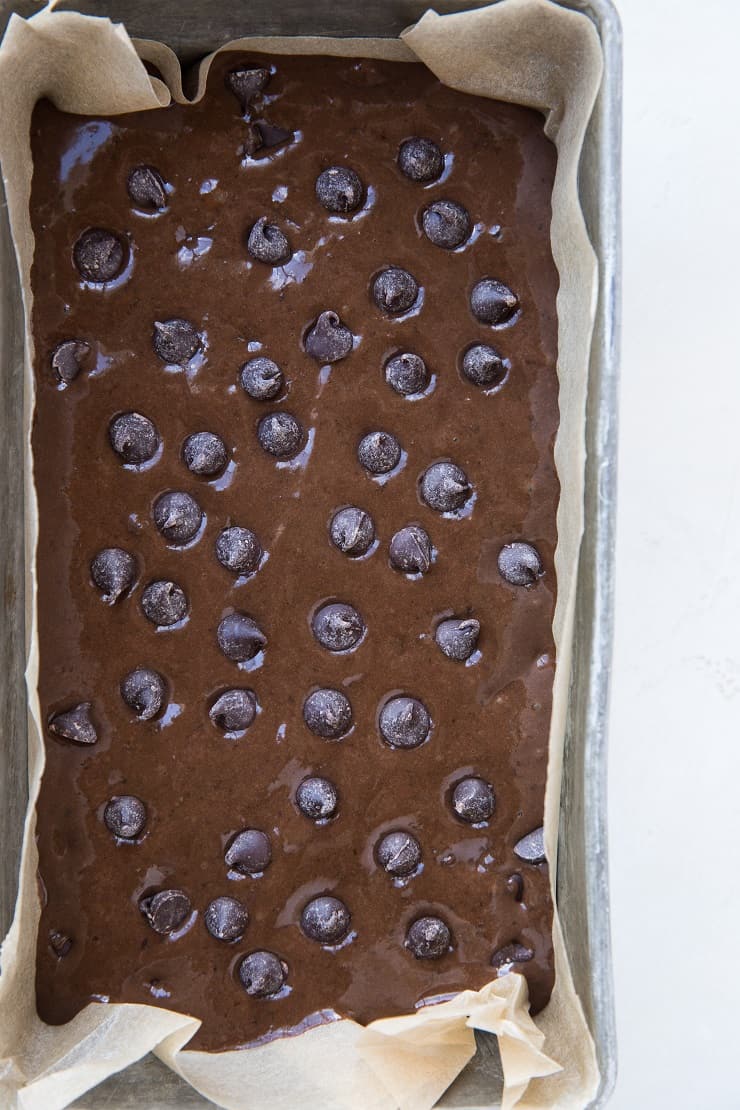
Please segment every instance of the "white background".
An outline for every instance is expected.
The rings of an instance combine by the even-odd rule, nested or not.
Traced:
[[[619,478],[617,616],[610,737],[610,847],[620,1075],[610,1110],[734,1110],[740,1106],[740,865],[738,850],[740,770],[740,116],[740,8],[734,0],[616,0],[623,23],[625,53],[624,158],[624,310]]]

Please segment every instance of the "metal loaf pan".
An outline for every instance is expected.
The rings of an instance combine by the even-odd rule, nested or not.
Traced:
[[[589,232],[599,259],[600,289],[591,354],[586,433],[588,449],[585,492],[585,529],[579,565],[574,653],[564,765],[557,882],[559,909],[575,982],[596,1047],[602,1082],[590,1110],[605,1106],[616,1079],[616,1047],[610,947],[606,829],[606,735],[613,613],[613,577],[616,465],[616,406],[619,356],[621,49],[620,22],[610,0],[557,0],[591,18],[601,38],[605,63],[604,79],[583,150],[579,186]],[[23,318],[15,263],[5,210],[0,208],[0,524],[0,575],[4,590],[0,667],[0,820],[0,934],[4,934],[11,920],[17,887],[17,867],[26,802],[26,716],[24,682],[24,590],[22,432]],[[485,5],[487,0],[365,0],[360,4],[329,0],[161,0],[83,0],[57,6],[122,21],[132,36],[165,41],[188,63],[233,38],[251,34],[276,35],[318,34],[365,37],[395,36],[431,6],[441,14]],[[206,1106],[206,1100],[150,1056],[82,1096],[75,1107],[158,1108]],[[492,1108],[500,1105],[501,1075],[495,1038],[478,1036],[478,1054],[441,1100],[440,1106]],[[0,33],[13,11],[26,17],[39,8],[32,0],[0,0]]]

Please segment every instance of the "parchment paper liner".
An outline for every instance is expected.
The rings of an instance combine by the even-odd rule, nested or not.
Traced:
[[[516,973],[411,1015],[376,1021],[366,1029],[347,1019],[255,1048],[219,1054],[182,1051],[199,1025],[194,1018],[150,1006],[91,1004],[65,1027],[46,1027],[35,1014],[35,951],[38,911],[34,807],[44,760],[37,687],[35,548],[38,526],[29,436],[33,404],[32,341],[27,330],[24,414],[26,433],[27,682],[29,693],[29,802],[15,918],[2,950],[0,989],[0,1104],[32,1110],[60,1109],[111,1074],[152,1051],[200,1091],[222,1106],[288,1110],[298,1103],[330,1110],[428,1110],[475,1053],[473,1027],[497,1033],[505,1078],[503,1108],[585,1107],[599,1083],[594,1049],[572,981],[557,916],[553,925],[557,979],[552,999],[534,1023],[528,1013],[526,980]],[[601,76],[601,52],[595,29],[585,17],[542,0],[507,0],[486,9],[441,17],[430,11],[399,39],[251,38],[225,46],[287,54],[324,54],[423,61],[444,83],[464,91],[532,106],[547,113],[546,130],[559,149],[550,238],[558,271],[560,426],[554,454],[561,483],[556,561],[559,594],[553,623],[557,654],[545,814],[546,843],[554,885],[563,742],[570,664],[576,574],[583,516],[584,426],[588,358],[596,290],[596,267],[578,202],[577,173],[580,149]],[[101,115],[149,109],[184,100],[179,62],[166,46],[148,41],[131,42],[124,29],[105,20],[46,9],[27,22],[13,15],[0,52],[0,154],[27,320],[31,309],[30,276],[33,242],[28,209],[31,183],[30,118],[35,101],[46,95],[63,111]],[[155,62],[167,84],[148,76],[139,57]],[[202,95],[211,57],[201,63],[195,100]]]

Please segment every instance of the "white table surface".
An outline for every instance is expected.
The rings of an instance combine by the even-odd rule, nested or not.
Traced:
[[[620,1074],[610,1110],[736,1110],[740,1105],[738,1000],[740,996],[740,870],[737,860],[740,766],[740,214],[740,9],[734,0],[618,0],[625,40],[624,252],[624,312],[619,479],[617,617],[610,738],[610,849]]]

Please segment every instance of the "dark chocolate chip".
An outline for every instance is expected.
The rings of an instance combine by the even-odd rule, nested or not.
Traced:
[[[338,511],[331,520],[330,529],[330,536],[333,544],[340,551],[352,557],[358,557],[367,553],[375,540],[375,530],[373,521],[370,515],[363,510],[356,507],[347,507]]]
[[[256,122],[256,129],[260,139],[260,145],[267,150],[270,150],[283,145],[293,140],[294,136],[294,132],[269,122],[263,119]]]
[[[73,261],[82,279],[92,283],[104,283],[115,279],[123,270],[126,254],[123,242],[115,232],[99,228],[91,228],[82,233],[73,246]]]
[[[312,621],[312,629],[315,637],[320,644],[332,652],[339,652],[352,649],[359,643],[365,632],[365,626],[362,618],[355,608],[345,603],[335,602],[322,606],[314,615]]]
[[[493,955],[491,959],[491,965],[500,972],[505,968],[508,969],[512,964],[530,961],[534,956],[534,951],[518,942],[512,942],[497,950]]]
[[[155,321],[153,328],[153,344],[155,352],[162,361],[170,365],[184,365],[192,359],[200,349],[202,344],[200,335],[195,326],[190,321],[180,318],[172,318],[162,321]]]
[[[427,506],[440,513],[457,511],[466,503],[471,493],[471,486],[464,471],[453,462],[443,461],[431,465],[422,476],[420,484],[420,496]]]
[[[248,123],[245,127],[243,132],[244,138],[243,142],[239,148],[239,154],[242,159],[249,160],[262,148],[263,144],[262,136],[260,131],[256,124]]]
[[[418,840],[407,832],[396,830],[385,835],[376,846],[376,858],[380,866],[389,874],[396,877],[404,877],[415,871],[419,865],[422,857],[421,848]]]
[[[325,895],[312,899],[304,908],[301,915],[301,929],[307,937],[323,944],[336,944],[345,937],[350,927],[351,915],[346,905],[340,900],[332,896]]]
[[[71,339],[62,342],[56,346],[51,357],[51,368],[60,382],[68,384],[76,378],[81,371],[83,362],[90,351],[90,345],[83,340]]]
[[[465,351],[462,361],[462,374],[473,384],[480,387],[490,387],[498,385],[504,380],[509,369],[509,365],[494,348],[486,344],[474,344]]]
[[[522,901],[524,884],[522,876],[519,872],[513,872],[507,879],[506,886],[507,890],[514,898],[516,902]]]
[[[225,732],[235,732],[247,729],[255,719],[257,708],[256,695],[249,689],[236,688],[227,690],[218,697],[210,707],[209,716],[212,722]]]
[[[401,459],[401,447],[397,439],[389,433],[381,431],[368,433],[360,442],[357,451],[359,461],[363,467],[371,473],[377,475],[387,474],[397,466]]]
[[[489,820],[494,811],[495,805],[494,793],[490,785],[479,777],[469,776],[461,780],[455,785],[452,795],[452,807],[456,815],[462,820],[471,824],[479,824]]]
[[[524,542],[516,542],[503,546],[498,555],[498,568],[501,575],[506,581],[513,585],[527,587],[532,586],[544,573],[539,553],[532,545]]]
[[[275,266],[287,262],[292,253],[288,239],[277,225],[269,223],[266,217],[260,217],[251,228],[247,240],[247,250],[251,257],[260,262]]]
[[[246,955],[239,966],[239,977],[245,990],[250,997],[264,998],[272,996],[278,993],[284,985],[287,977],[287,965],[271,952],[263,950],[259,950]]]
[[[313,776],[306,778],[300,783],[296,792],[296,804],[303,815],[315,821],[323,821],[332,817],[336,811],[338,800],[336,787],[327,779],[320,777]]]
[[[167,692],[167,687],[164,678],[156,671],[149,668],[139,667],[127,674],[121,682],[120,689],[123,700],[136,714],[139,719],[146,721],[153,719],[161,710],[164,704]]]
[[[226,657],[235,662],[246,662],[254,658],[267,645],[267,638],[253,619],[244,613],[234,612],[224,617],[219,623],[217,631],[217,638],[220,649]]]
[[[260,356],[250,360],[243,365],[240,372],[240,383],[245,392],[255,400],[263,401],[272,399],[282,390],[284,383],[284,378],[279,366],[273,361],[266,357]]]
[[[73,942],[69,936],[62,932],[57,930],[51,930],[49,934],[49,943],[52,951],[55,956],[60,959],[66,957],[71,951],[73,946]]]
[[[377,274],[372,283],[372,293],[373,299],[378,308],[386,314],[395,315],[401,315],[410,310],[417,298],[419,291],[419,287],[415,278],[407,271],[398,267],[390,267]]]
[[[451,934],[449,928],[443,920],[434,916],[424,916],[413,922],[407,933],[405,945],[417,959],[439,959],[449,951],[451,944]]]
[[[262,91],[269,80],[270,74],[268,69],[260,67],[242,67],[233,70],[226,74],[225,81],[227,88],[238,98],[243,112],[247,113],[251,103]]]
[[[321,313],[304,338],[304,347],[307,353],[319,363],[324,364],[337,362],[348,355],[353,349],[353,334],[342,322],[337,313],[330,309]]]
[[[226,896],[221,896],[212,900],[207,907],[204,914],[204,924],[211,936],[220,941],[227,943],[238,941],[242,936],[248,924],[249,918],[247,909],[241,902],[234,898]]]
[[[390,698],[382,707],[379,717],[379,726],[382,737],[390,747],[406,749],[412,749],[418,747],[428,739],[431,728],[431,720],[428,710],[419,699],[403,695]]]
[[[154,166],[142,165],[134,168],[130,173],[127,182],[127,190],[130,198],[139,209],[163,210],[167,204],[167,198],[164,180]]]
[[[142,833],[146,823],[147,813],[145,805],[138,797],[130,795],[112,797],[104,809],[104,821],[111,834],[119,839],[134,840]]]
[[[480,622],[472,618],[453,618],[440,622],[435,629],[435,641],[445,656],[454,661],[463,662],[470,658],[476,648],[480,632]]]
[[[192,911],[191,901],[183,891],[178,889],[168,889],[157,893],[140,901],[139,906],[141,911],[154,931],[162,935],[170,934],[182,925],[190,915]]]
[[[91,563],[90,571],[93,582],[100,591],[105,602],[113,604],[130,591],[136,580],[138,569],[136,557],[121,548],[106,548],[97,553]]]
[[[385,365],[385,374],[387,383],[398,393],[404,396],[410,396],[423,392],[429,384],[430,376],[424,360],[419,356],[411,352],[404,352],[392,357]]]
[[[186,544],[196,536],[203,519],[203,513],[199,505],[189,493],[182,491],[169,491],[158,497],[153,506],[153,518],[157,528],[170,543],[177,545]]]
[[[422,212],[422,225],[424,233],[433,244],[445,249],[451,250],[458,247],[469,238],[471,231],[471,221],[468,212],[462,205],[447,199],[438,199],[431,204]]]
[[[259,443],[264,450],[275,457],[283,459],[295,455],[300,447],[303,437],[303,428],[299,421],[290,413],[281,411],[268,414],[260,420],[257,432]]]
[[[215,476],[222,472],[226,465],[228,459],[228,455],[225,443],[217,434],[206,431],[190,434],[184,442],[182,450],[183,460],[190,471],[197,475],[207,477]]]
[[[165,627],[176,624],[186,616],[188,609],[187,597],[181,587],[171,580],[158,580],[150,583],[143,592],[141,602],[143,612],[149,621],[158,626]]]
[[[268,836],[260,830],[250,828],[240,832],[232,839],[227,848],[224,858],[227,865],[242,874],[261,874],[269,865],[272,858],[271,845]]]
[[[390,542],[389,549],[390,564],[396,569],[407,574],[426,574],[430,568],[432,560],[432,545],[429,535],[420,525],[411,524],[404,527],[395,533]]]
[[[222,530],[217,537],[215,547],[216,555],[219,562],[224,568],[240,575],[253,573],[258,569],[263,553],[261,545],[255,533],[249,529],[238,526],[232,526]]]
[[[157,452],[160,442],[159,435],[155,426],[146,416],[136,412],[125,412],[113,418],[109,426],[109,438],[112,448],[125,464],[138,465],[151,460]]]
[[[486,278],[477,283],[473,288],[470,297],[470,304],[473,314],[479,322],[494,326],[500,326],[510,321],[519,310],[519,301],[516,295],[504,284],[494,279]]]
[[[544,829],[541,827],[532,831],[518,841],[514,848],[514,853],[521,859],[526,862],[534,864],[545,862]]]
[[[411,180],[419,182],[430,182],[440,177],[444,168],[444,158],[438,145],[429,138],[413,137],[404,141],[399,148],[397,159],[397,163],[402,173]]]
[[[306,725],[313,733],[325,739],[336,740],[347,734],[352,724],[353,716],[352,708],[349,698],[341,691],[331,688],[320,688],[309,694],[304,703],[303,714]]]
[[[364,191],[362,182],[358,175],[350,168],[338,166],[332,166],[323,171],[316,180],[315,190],[317,198],[324,207],[332,213],[347,214],[356,210],[362,202]]]
[[[94,744],[98,740],[97,731],[90,717],[91,703],[84,702],[53,716],[49,723],[49,731],[62,738],[76,743],[88,745]]]

